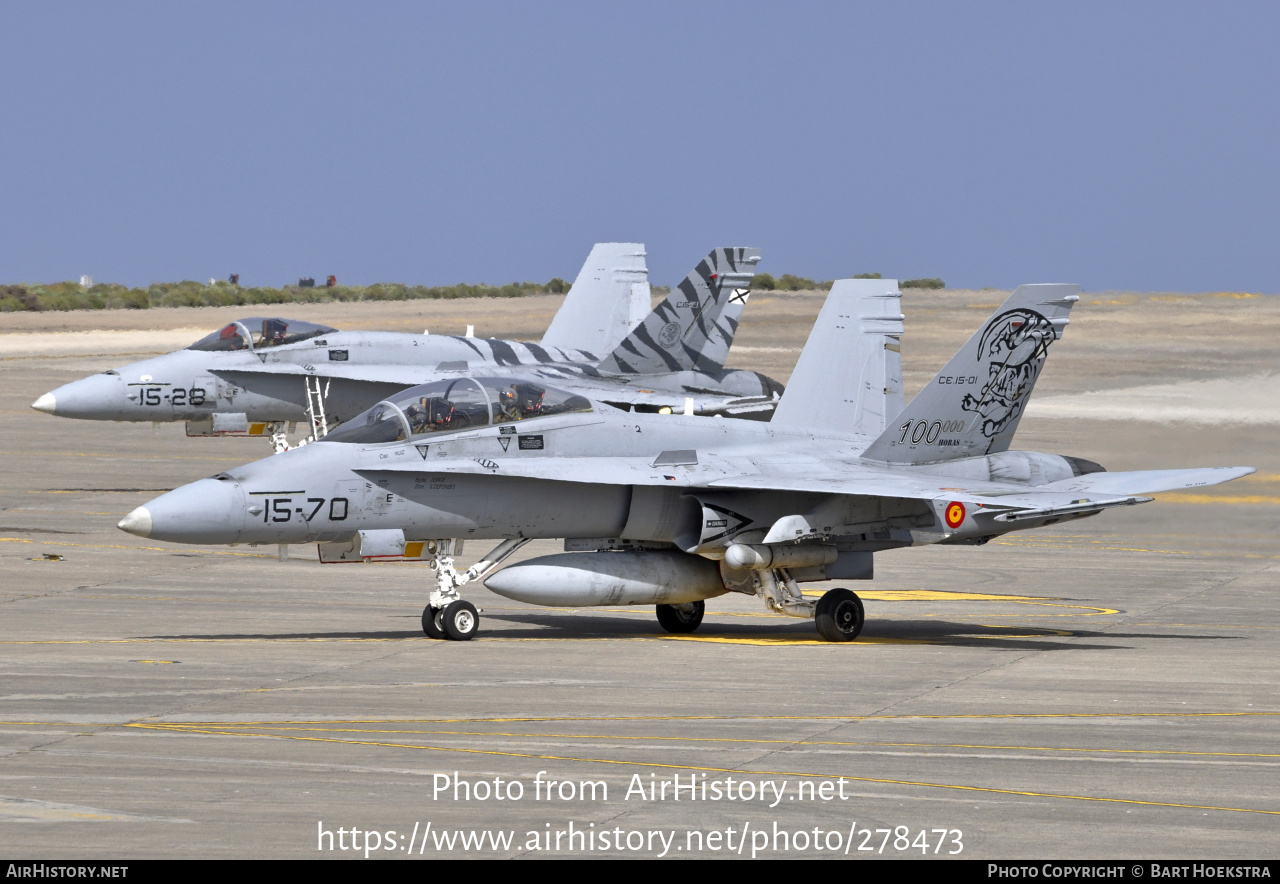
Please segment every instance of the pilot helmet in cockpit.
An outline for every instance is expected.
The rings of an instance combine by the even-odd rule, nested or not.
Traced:
[[[288,325],[284,320],[276,318],[268,318],[263,320],[262,341],[263,346],[271,346],[283,343],[287,331]]]
[[[227,349],[237,350],[245,348],[245,343],[241,333],[240,327],[235,323],[230,323],[219,331],[218,336],[219,342],[227,342],[228,346]]]
[[[515,404],[525,416],[531,416],[542,411],[545,389],[536,385],[527,383],[518,383],[513,385],[515,396]]]

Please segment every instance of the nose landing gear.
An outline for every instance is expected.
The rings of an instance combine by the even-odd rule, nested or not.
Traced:
[[[421,620],[423,632],[428,638],[437,639],[444,639],[445,635],[442,627],[440,624],[439,618],[443,611],[428,604],[423,611]]]
[[[466,600],[456,600],[449,605],[440,613],[440,624],[447,638],[456,641],[463,641],[471,639],[477,633],[479,621],[479,613],[476,607]]]
[[[454,566],[454,555],[462,552],[462,542],[451,539],[428,541],[426,547],[432,556],[428,564],[435,573],[436,585],[422,614],[422,630],[428,638],[467,641],[477,635],[480,610],[473,604],[460,598],[459,588],[473,580],[485,578],[500,564],[529,541],[525,538],[512,538],[504,541],[467,571],[459,573]]]
[[[442,608],[436,608],[429,605],[425,607],[422,616],[422,625],[424,633],[428,638],[461,641],[470,640],[478,632],[479,610],[470,602],[459,599]]]

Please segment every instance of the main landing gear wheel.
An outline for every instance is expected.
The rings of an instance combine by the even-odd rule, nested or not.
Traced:
[[[457,600],[445,607],[440,617],[440,625],[448,639],[458,641],[470,640],[478,632],[479,618],[479,613],[474,605],[464,600]]]
[[[702,600],[680,605],[669,605],[661,604],[656,606],[656,616],[661,626],[667,631],[673,633],[690,633],[696,630],[702,622],[705,611],[705,605]]]
[[[823,640],[835,642],[845,642],[855,640],[864,626],[864,610],[862,602],[856,594],[847,589],[837,588],[826,592],[816,605],[815,616],[817,631]]]
[[[430,638],[435,639],[444,639],[445,635],[439,621],[440,610],[429,605],[424,608],[422,616],[422,628],[425,635]]]

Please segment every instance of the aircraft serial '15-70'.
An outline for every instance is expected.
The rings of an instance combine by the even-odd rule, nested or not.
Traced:
[[[901,410],[900,297],[895,280],[839,280],[829,296],[770,423],[625,413],[534,381],[475,377],[439,381],[393,395],[320,441],[178,488],[136,509],[120,522],[121,529],[151,539],[189,543],[318,543],[322,561],[354,561],[399,556],[429,560],[436,574],[422,624],[427,635],[466,640],[478,629],[478,611],[458,590],[477,577],[500,595],[535,604],[559,606],[654,604],[662,626],[677,633],[698,628],[706,600],[731,591],[757,595],[775,612],[814,619],[826,640],[852,640],[863,628],[862,602],[849,589],[831,589],[815,603],[801,596],[798,582],[871,578],[875,551],[934,543],[979,544],[1011,531],[1038,527],[1151,500],[1143,494],[1223,482],[1254,471],[1249,467],[1110,472],[1085,459],[1008,448],[1050,347],[1062,335],[1079,286],[1022,285],[907,407]],[[494,570],[513,551],[532,538],[565,538],[565,551]],[[501,544],[463,574],[452,565],[458,539],[501,540]]]
[[[686,411],[768,419],[782,386],[757,372],[723,369],[760,255],[755,249],[716,249],[651,313],[643,247],[638,244],[597,244],[540,344],[468,337],[377,332],[342,332],[315,324],[275,318],[255,318],[232,322],[186,349],[73,382],[40,397],[32,407],[58,416],[127,421],[187,421],[188,435],[272,434],[277,450],[286,449],[284,423],[310,422],[312,439],[399,390],[439,378],[479,373],[544,379],[570,391],[626,409],[641,411]]]

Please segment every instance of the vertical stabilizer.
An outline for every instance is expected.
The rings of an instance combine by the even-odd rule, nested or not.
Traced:
[[[747,248],[721,248],[713,251],[598,366],[601,371],[624,374],[673,372],[687,370],[711,371],[721,368],[723,363],[712,365],[704,351],[714,338],[722,333],[716,326],[732,299],[741,299],[748,289],[760,256],[759,250]],[[711,358],[719,351],[717,345],[711,348]]]
[[[593,248],[541,342],[546,347],[585,351],[599,357],[612,351],[650,311],[650,294],[644,245],[639,243],[598,243]]]
[[[903,407],[900,342],[904,323],[896,279],[844,279],[834,282],[770,423],[876,438]]]
[[[1063,335],[1072,306],[1078,301],[1079,285],[1042,284],[1020,286],[935,378],[912,401],[862,456],[871,460],[906,463],[928,463],[1007,451],[1052,343]]]

